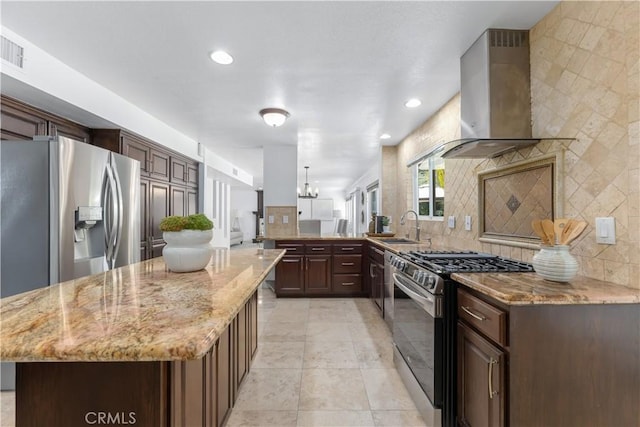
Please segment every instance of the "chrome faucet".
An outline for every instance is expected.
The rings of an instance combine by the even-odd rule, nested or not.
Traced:
[[[418,219],[418,215],[416,211],[412,210],[408,210],[403,214],[402,215],[400,219],[400,225],[405,225],[405,216],[409,213],[413,213],[415,216],[416,224],[415,228],[416,232],[416,241],[420,241],[420,229]],[[409,233],[407,233],[407,238],[409,238]]]

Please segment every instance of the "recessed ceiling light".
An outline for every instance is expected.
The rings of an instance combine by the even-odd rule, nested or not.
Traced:
[[[419,99],[413,98],[408,100],[407,100],[404,105],[408,108],[413,108],[417,107],[421,105],[421,101]]]
[[[233,61],[233,57],[229,54],[227,52],[220,50],[216,51],[215,51],[210,54],[211,59],[215,62],[222,65],[228,65],[232,63]]]
[[[379,138],[384,140],[389,139],[392,137],[389,134],[385,133],[381,135],[380,136]]]

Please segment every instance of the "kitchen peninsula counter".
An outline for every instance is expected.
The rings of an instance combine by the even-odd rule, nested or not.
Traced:
[[[0,357],[2,361],[16,361],[16,425],[61,427],[96,424],[159,426],[222,426],[235,402],[239,387],[249,370],[257,349],[258,307],[257,288],[285,254],[284,250],[253,249],[215,250],[210,263],[204,270],[188,273],[169,272],[161,257],[6,298],[0,300]]]
[[[398,237],[370,237],[363,235],[358,236],[350,234],[326,234],[322,235],[312,234],[299,234],[294,236],[275,236],[261,238],[265,241],[315,241],[319,242],[326,241],[365,241],[376,244],[383,247],[387,250],[397,253],[402,252],[422,250],[431,250],[431,243],[428,241],[396,243],[390,242]]]
[[[505,304],[513,306],[517,305],[548,304],[563,305],[586,304],[640,304],[640,290],[594,279],[578,276],[574,277],[570,282],[555,282],[546,280],[534,273],[452,273],[452,279],[474,290]]]

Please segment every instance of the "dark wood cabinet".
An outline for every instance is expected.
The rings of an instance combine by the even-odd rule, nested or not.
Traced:
[[[347,296],[358,296],[365,295],[362,278],[363,262],[363,250],[364,242],[359,240],[349,241],[325,240],[284,240],[276,242],[275,247],[279,249],[286,249],[287,253],[276,267],[276,279],[275,288],[277,296],[330,296],[334,295]]]
[[[459,322],[457,328],[457,417],[459,425],[472,427],[479,426],[491,426],[500,427],[505,425],[506,415],[506,398],[508,394],[506,376],[508,312],[459,288],[457,294],[457,309]]]
[[[637,304],[506,304],[470,288],[461,285],[457,290],[458,320],[457,356],[458,424],[466,426],[495,425],[564,427],[569,426],[617,426],[636,425],[640,415],[640,376],[636,375],[640,359],[640,311]]]
[[[249,371],[249,324],[248,320],[249,308],[247,303],[240,311],[234,320],[233,325],[233,332],[235,337],[234,356],[234,361],[235,367],[234,371],[233,392],[233,402],[237,399],[239,387]]]
[[[0,138],[3,140],[30,140],[36,135],[47,135],[47,121],[42,115],[30,108],[9,98],[3,96],[0,111],[1,115],[0,128]]]
[[[91,142],[91,133],[90,129],[77,123],[25,104],[20,101],[2,95],[0,109],[1,115],[0,138],[3,140],[30,140],[37,135],[62,136],[89,143]]]
[[[160,221],[165,217],[170,215],[170,186],[167,184],[153,181],[149,181],[150,192],[149,193],[149,218],[147,218],[150,233],[147,237],[150,248],[149,258],[157,257],[162,255],[162,249],[165,245],[160,228]]]
[[[493,426],[497,427],[505,425],[505,353],[486,339],[461,322],[458,322],[458,423],[462,426]]]
[[[140,161],[140,170],[141,176],[145,177],[149,176],[151,160],[151,149],[149,145],[145,143],[140,139],[128,134],[124,133],[120,136],[120,131],[114,131],[119,135],[113,135],[112,140],[115,136],[115,141],[107,141],[112,143],[107,147],[107,143],[100,140],[102,147],[111,149],[128,157]],[[118,139],[121,139],[120,145],[117,143]]]
[[[216,389],[217,393],[216,406],[216,425],[220,427],[224,424],[230,412],[233,405],[232,396],[232,376],[233,370],[232,357],[231,332],[232,328],[231,325],[225,329],[218,341],[218,349],[216,371],[217,369],[217,382]]]
[[[258,347],[258,294],[256,291],[253,295],[249,301],[249,349],[250,353],[249,356],[250,360],[253,360],[256,354]]]
[[[331,255],[305,255],[305,293],[308,295],[315,295],[313,294],[325,295],[331,292],[332,266],[332,259]]]
[[[148,258],[148,254],[151,246],[148,236],[150,236],[150,222],[148,219],[150,218],[149,209],[150,201],[149,203],[151,193],[150,188],[150,180],[140,178],[140,212],[139,216],[140,236],[140,260],[144,260]]]
[[[170,215],[182,216],[186,215],[187,211],[187,189],[183,187],[178,187],[171,185],[170,188],[171,197],[170,202]]]
[[[285,255],[277,265],[275,271],[276,278],[275,285],[275,289],[276,295],[281,296],[286,295],[295,296],[304,295],[304,282],[305,278],[304,273],[304,256],[293,256]]]
[[[366,278],[368,282],[366,288],[367,288],[371,299],[383,315],[384,311],[384,249],[370,243],[368,250],[369,255],[368,257],[366,269],[367,273]]]

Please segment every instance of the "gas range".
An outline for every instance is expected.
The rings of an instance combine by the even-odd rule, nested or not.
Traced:
[[[412,278],[414,282],[433,294],[443,294],[444,281],[452,273],[501,272],[534,272],[532,265],[527,263],[513,260],[489,254],[470,251],[455,252],[451,251],[411,251],[409,252],[401,252],[390,260],[392,266],[397,270]]]

